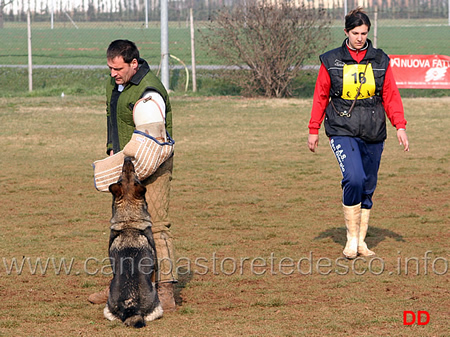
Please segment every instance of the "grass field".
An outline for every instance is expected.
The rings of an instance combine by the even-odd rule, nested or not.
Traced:
[[[27,60],[27,32],[25,23],[6,22],[0,36],[0,97],[23,97],[50,96],[57,97],[62,94],[90,96],[103,95],[104,89],[104,82],[108,75],[105,58],[105,50],[111,41],[118,38],[127,38],[135,41],[141,50],[141,54],[153,66],[153,70],[157,73],[160,59],[160,29],[157,23],[152,22],[147,30],[141,23],[117,22],[78,23],[79,30],[68,23],[56,23],[53,31],[46,22],[33,23],[32,35],[33,53],[33,92],[29,92]],[[445,25],[445,20],[420,20],[404,21],[383,20],[379,22],[378,35],[378,47],[383,49],[387,54],[437,54],[450,55],[450,46],[447,42],[450,37],[449,27]],[[231,84],[222,70],[207,69],[211,65],[222,65],[224,61],[216,58],[202,43],[202,36],[196,31],[196,62],[199,67],[197,71],[197,94],[192,94],[192,71],[188,80],[180,62],[170,58],[170,89],[174,90],[175,95],[207,96],[224,95],[241,95],[240,91]],[[189,27],[185,24],[171,22],[169,30],[169,53],[182,60],[188,67],[191,63],[191,53]],[[306,75],[297,79],[293,96],[297,98],[311,98],[318,71],[305,71]],[[431,89],[433,90],[402,90],[403,97],[435,97],[448,96],[448,90]],[[337,48],[345,37],[340,23],[335,22],[331,30],[333,42],[329,45]],[[74,65],[80,67],[75,69],[51,68],[45,69],[37,66],[63,66]],[[322,52],[317,50],[317,55],[305,63],[313,65],[319,65],[318,55]],[[200,21],[197,25],[198,30],[204,30],[205,24]],[[184,92],[188,81],[188,93]],[[82,68],[82,66],[93,66],[94,68]],[[373,29],[369,37],[373,39]],[[21,67],[2,67],[5,65]]]
[[[28,79],[28,72],[26,68],[18,68],[0,67],[0,76],[3,80],[0,84],[0,98],[19,97],[26,100],[32,97],[59,97],[63,94],[71,96],[97,96],[104,95],[105,83],[109,75],[108,69],[34,69],[33,74],[33,90],[29,92]],[[169,86],[172,91],[172,96],[185,97],[238,96],[242,94],[240,89],[231,83],[226,74],[220,70],[211,71],[203,70],[197,72],[197,93],[192,93],[192,76],[189,80],[188,90],[186,92],[186,76],[183,70],[171,70],[169,76]],[[293,97],[300,98],[312,99],[318,70],[307,70],[302,72],[300,76],[293,81]],[[450,90],[446,89],[400,89],[401,97],[442,97],[450,95]]]
[[[105,65],[105,52],[108,45],[111,41],[120,38],[126,38],[134,41],[140,49],[142,56],[148,60],[151,65],[158,65],[160,61],[160,29],[158,24],[152,23],[147,29],[140,23],[103,22],[91,23],[79,23],[79,30],[69,24],[58,24],[51,30],[48,23],[37,22],[32,26],[33,65]],[[378,23],[378,47],[384,50],[388,54],[435,54],[450,55],[450,46],[447,42],[450,38],[450,28],[445,20],[413,20],[409,22],[390,20],[383,20]],[[11,23],[7,22],[0,35],[0,64],[26,65],[28,61],[27,42],[27,29],[26,24]],[[169,52],[180,59],[186,64],[191,65],[190,27],[186,24],[171,23],[169,29]],[[199,21],[196,25],[196,65],[221,65],[225,62],[208,51],[202,41],[202,36],[199,31],[205,31],[205,24]],[[329,47],[339,46],[345,37],[342,24],[336,21],[331,28],[332,42]],[[306,62],[310,64],[319,64],[318,56]],[[373,28],[368,37],[373,40]],[[180,65],[177,61],[172,61],[176,65]],[[318,55],[324,51],[316,51]]]
[[[90,305],[86,300],[87,295],[103,288],[111,278],[107,263],[103,259],[107,257],[111,195],[94,190],[91,162],[105,157],[104,149],[106,138],[103,96],[82,97],[67,95],[64,99],[47,97],[0,98],[0,145],[2,149],[0,183],[2,192],[0,229],[0,336],[273,336],[449,336],[450,293],[448,276],[450,203],[448,131],[450,127],[449,98],[404,99],[411,150],[405,154],[396,140],[393,128],[389,128],[367,242],[378,255],[373,259],[346,261],[340,258],[346,237],[340,203],[340,172],[322,130],[319,151],[314,155],[307,150],[306,141],[311,100],[292,99],[272,100],[221,97],[205,98],[173,97],[176,151],[171,210],[180,281],[177,287],[178,310],[138,331],[104,320],[101,306]],[[427,311],[431,317],[428,325],[403,326],[403,311]]]

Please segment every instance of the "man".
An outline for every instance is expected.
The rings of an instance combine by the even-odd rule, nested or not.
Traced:
[[[172,136],[172,113],[168,94],[162,83],[151,71],[147,62],[140,58],[139,51],[133,42],[126,40],[114,40],[107,49],[107,62],[111,76],[108,80],[106,87],[107,107],[107,153],[111,155],[121,151],[130,140],[135,129],[133,118],[133,107],[138,100],[145,96],[158,97],[163,104],[163,110],[165,114],[166,131]],[[158,293],[164,312],[173,311],[177,308],[174,299],[174,284],[177,280],[174,256],[173,239],[170,230],[171,225],[168,219],[170,184],[173,167],[173,155],[159,167],[154,174],[142,182],[147,187],[146,198],[153,225],[152,227],[159,265],[159,272],[157,276]],[[108,297],[109,287],[103,291],[90,295],[88,299],[91,303],[97,304],[106,303]]]

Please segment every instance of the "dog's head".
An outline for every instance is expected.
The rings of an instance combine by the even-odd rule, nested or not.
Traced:
[[[146,188],[142,184],[137,177],[134,166],[130,157],[126,157],[124,160],[122,172],[117,183],[112,184],[108,187],[113,196],[113,215],[111,221],[112,224],[119,222],[134,220],[146,220],[150,221],[150,216],[147,210],[147,205],[145,199]]]

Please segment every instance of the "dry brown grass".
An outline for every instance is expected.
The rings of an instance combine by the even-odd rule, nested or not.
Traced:
[[[58,98],[0,99],[1,188],[0,287],[0,336],[136,336],[140,335],[187,336],[449,336],[449,326],[449,169],[450,153],[448,142],[450,98],[404,100],[412,152],[403,153],[391,127],[383,158],[367,242],[378,253],[377,260],[352,263],[340,259],[345,233],[340,206],[340,173],[322,132],[318,154],[311,154],[306,146],[307,126],[311,102],[304,100],[273,100],[230,98],[173,98],[176,150],[171,213],[181,276],[177,291],[179,309],[150,324],[143,330],[136,331],[103,319],[102,306],[89,305],[85,297],[106,285],[110,277],[106,262],[111,196],[94,190],[91,162],[104,157],[105,123],[103,98],[66,97]],[[431,322],[425,326],[402,326],[403,310],[430,312]],[[38,259],[73,262],[70,273],[56,273],[51,261],[47,272],[29,270]],[[26,262],[22,272],[9,271],[13,259]],[[303,258],[299,271],[295,265]],[[430,260],[425,263],[426,251]]]

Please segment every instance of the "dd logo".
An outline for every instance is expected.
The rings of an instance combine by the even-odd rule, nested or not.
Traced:
[[[403,325],[413,325],[416,321],[416,314],[412,311],[404,311],[403,314]],[[417,324],[420,325],[427,325],[430,321],[430,316],[428,312],[426,311],[420,311],[420,309],[417,313]],[[423,316],[425,316],[425,320],[421,320]]]

